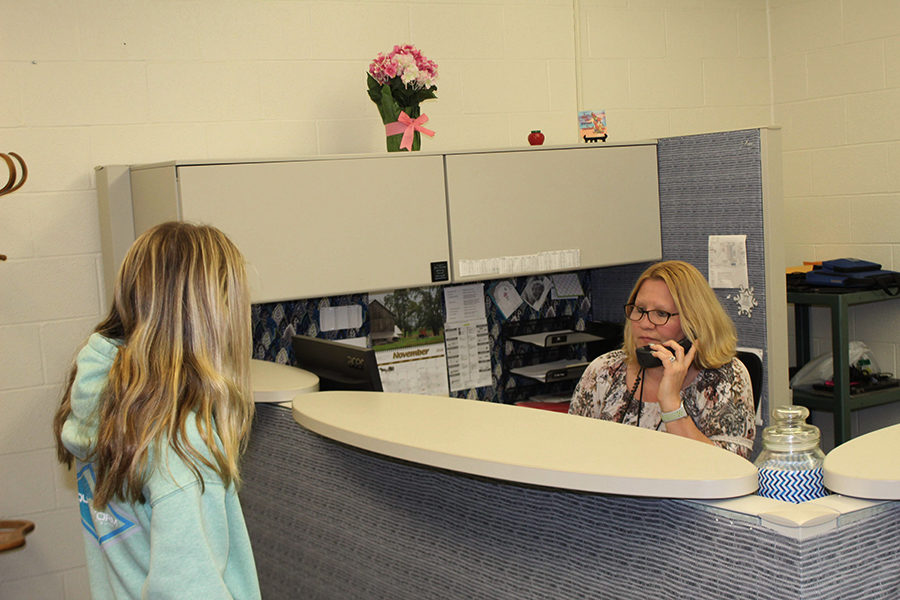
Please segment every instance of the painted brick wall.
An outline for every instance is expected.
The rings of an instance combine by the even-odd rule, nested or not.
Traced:
[[[795,223],[788,248],[793,259],[834,249],[844,256],[859,243],[897,268],[900,241],[876,205],[897,215],[898,157],[897,101],[900,35],[895,1],[678,0],[651,2],[624,0],[346,1],[167,1],[37,0],[26,3],[3,2],[0,43],[0,151],[21,153],[29,163],[30,181],[17,193],[0,199],[0,252],[11,257],[0,269],[0,518],[28,518],[39,524],[24,550],[3,554],[0,573],[5,598],[88,598],[72,479],[54,461],[49,424],[68,362],[104,309],[93,167],[97,165],[141,163],[177,158],[251,158],[383,151],[378,114],[364,93],[364,69],[374,54],[408,40],[440,64],[439,100],[424,107],[438,136],[423,143],[426,151],[522,146],[530,129],[543,129],[549,144],[575,143],[575,109],[606,108],[612,139],[628,140],[784,123],[786,192],[796,211],[829,214],[809,227]],[[856,330],[885,338],[898,329],[900,313],[883,314],[876,307],[855,321]],[[887,338],[877,351],[896,363],[897,348]],[[769,32],[773,39],[774,105],[769,72]],[[881,66],[880,88],[868,72],[873,61]],[[857,223],[838,238],[831,229]],[[836,57],[839,77],[828,79]]]

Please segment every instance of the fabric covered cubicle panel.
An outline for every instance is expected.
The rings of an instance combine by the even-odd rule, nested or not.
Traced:
[[[897,598],[900,594],[900,573],[896,568],[900,530],[900,505],[888,503],[883,511],[838,525],[837,529],[804,541],[782,536],[746,516],[739,519],[692,502],[599,495],[511,484],[424,467],[362,451],[320,437],[294,422],[290,409],[260,404],[242,471],[244,482],[240,495],[257,565],[264,599],[408,599],[653,598],[732,599]]]
[[[767,347],[766,320],[767,316],[766,295],[762,174],[760,131],[753,129],[659,139],[658,147],[660,213],[663,260],[680,259],[695,265],[704,275],[709,276],[708,241],[710,235],[746,235],[749,287],[757,304],[748,316],[739,312],[739,289],[715,289],[716,295],[737,327],[739,346],[763,349]],[[629,265],[620,267],[592,271],[594,319],[618,317],[633,283],[646,265]],[[767,365],[768,356],[763,355],[764,375],[761,403],[764,420],[769,415]]]

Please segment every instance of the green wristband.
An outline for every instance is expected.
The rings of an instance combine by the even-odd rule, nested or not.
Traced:
[[[685,410],[683,400],[676,410],[661,413],[661,419],[664,423],[668,423],[688,416]]]

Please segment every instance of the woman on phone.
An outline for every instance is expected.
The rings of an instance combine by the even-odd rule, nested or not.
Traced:
[[[216,228],[171,222],[152,228],[137,239],[122,262],[109,315],[97,326],[76,358],[54,423],[59,461],[75,467],[90,584],[93,598],[259,598],[260,594],[252,551],[236,489],[240,481],[238,458],[246,443],[254,408],[249,386],[250,334],[250,302],[243,258],[236,247]]]
[[[746,458],[750,456],[755,435],[755,415],[749,374],[735,353],[737,337],[735,327],[702,274],[690,264],[680,261],[664,261],[651,266],[639,277],[624,308],[626,318],[623,347],[598,357],[587,367],[574,392],[569,413],[645,427],[716,445]]]

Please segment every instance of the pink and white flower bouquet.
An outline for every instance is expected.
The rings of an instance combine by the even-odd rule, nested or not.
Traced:
[[[429,119],[420,113],[420,101],[436,98],[437,64],[430,60],[412,44],[394,46],[393,50],[387,54],[379,53],[369,65],[367,76],[368,92],[369,96],[376,105],[386,128],[387,149],[391,151],[420,149],[420,132],[430,136],[435,133],[421,126]]]

